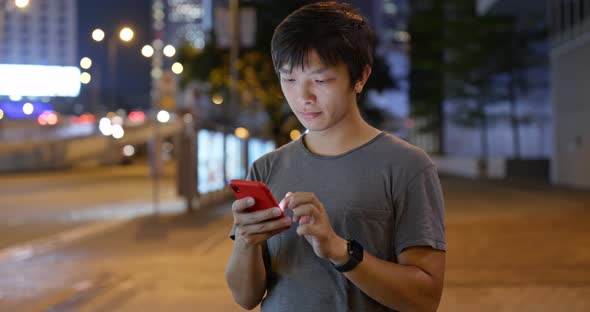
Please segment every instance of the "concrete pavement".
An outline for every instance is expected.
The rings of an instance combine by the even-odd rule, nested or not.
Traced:
[[[447,229],[448,253],[444,294],[439,311],[590,311],[590,306],[590,207],[590,192],[556,189],[544,184],[516,181],[476,181],[444,177],[443,184],[447,208]],[[229,203],[193,213],[141,218],[129,222],[113,230],[32,259],[0,263],[0,311],[241,311],[233,302],[224,281],[223,272],[233,244],[226,236],[230,226]]]

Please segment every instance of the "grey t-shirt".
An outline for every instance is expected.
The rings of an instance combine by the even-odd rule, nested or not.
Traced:
[[[387,261],[396,262],[399,254],[406,248],[414,246],[428,246],[446,252],[443,197],[436,169],[425,152],[387,133],[381,133],[371,141],[346,153],[336,156],[320,156],[312,153],[305,146],[302,137],[256,160],[250,170],[248,179],[265,182],[279,202],[289,192],[313,192],[324,205],[335,233],[346,239],[356,239],[370,254]],[[365,294],[343,275],[334,269],[329,261],[318,258],[307,241],[296,234],[296,224],[289,229],[267,240],[270,265],[267,269],[268,279],[266,295],[262,303],[262,311],[391,311]]]

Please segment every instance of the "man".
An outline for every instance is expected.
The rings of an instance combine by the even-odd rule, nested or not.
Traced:
[[[355,9],[345,3],[325,2],[304,6],[289,16],[276,28],[271,44],[273,62],[279,76],[282,90],[291,110],[309,131],[298,139],[258,159],[250,170],[248,178],[266,183],[276,198],[282,198],[279,208],[249,213],[244,211],[253,204],[248,198],[233,203],[234,226],[230,235],[235,241],[226,272],[227,282],[237,303],[246,309],[252,309],[262,302],[262,311],[435,311],[439,303],[443,285],[446,247],[445,238],[443,197],[435,166],[423,151],[391,135],[373,128],[362,119],[357,106],[357,99],[370,75],[373,61],[372,34],[366,22]],[[288,217],[275,220],[283,209]]]

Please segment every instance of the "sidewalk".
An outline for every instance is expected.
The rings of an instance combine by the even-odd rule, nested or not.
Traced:
[[[447,210],[447,235],[448,249],[445,288],[439,311],[590,311],[590,236],[587,231],[590,220],[590,192],[555,189],[545,185],[522,182],[473,181],[454,178],[443,178]],[[15,311],[75,310],[82,311],[242,311],[233,301],[225,284],[224,269],[233,245],[227,234],[232,222],[229,203],[187,214],[163,215],[136,219],[112,231],[74,244],[57,252],[33,259],[0,266],[0,310]]]

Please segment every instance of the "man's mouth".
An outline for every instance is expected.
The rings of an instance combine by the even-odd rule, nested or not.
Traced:
[[[305,120],[312,120],[318,117],[321,113],[322,112],[306,112],[308,113],[302,112],[301,115]]]

